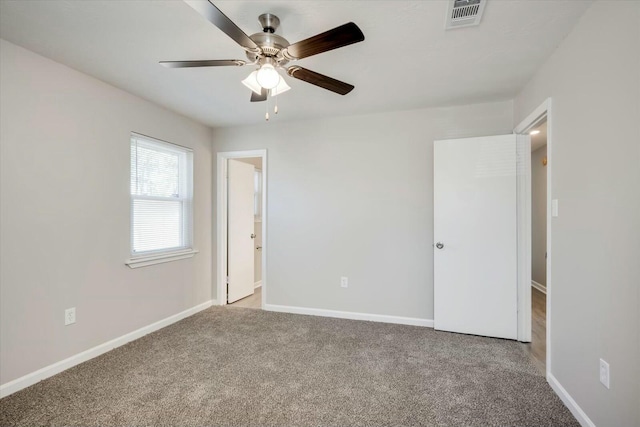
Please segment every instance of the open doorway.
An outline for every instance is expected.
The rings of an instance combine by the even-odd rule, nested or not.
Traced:
[[[217,188],[218,195],[217,214],[218,247],[217,270],[217,294],[219,304],[245,308],[262,309],[265,300],[266,276],[264,267],[266,247],[266,149],[253,151],[218,153]]]
[[[526,136],[527,178],[521,192],[523,196],[519,204],[527,218],[521,226],[523,246],[519,249],[522,253],[520,268],[523,273],[519,286],[522,296],[519,300],[519,312],[522,328],[519,332],[520,340],[532,361],[549,379],[552,357],[552,337],[553,331],[550,313],[552,305],[553,285],[551,278],[552,260],[551,254],[552,248],[551,218],[555,213],[552,208],[553,202],[551,193],[553,170],[553,145],[552,132],[553,128],[552,99],[548,98],[525,118],[513,131],[517,134]]]
[[[535,363],[544,371],[546,363],[546,303],[547,251],[547,165],[548,161],[547,144],[547,122],[546,117],[529,131],[531,139],[531,282],[532,286],[531,293],[531,342],[527,347]]]

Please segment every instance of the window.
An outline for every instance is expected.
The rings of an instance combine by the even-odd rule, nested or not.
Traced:
[[[192,248],[193,155],[191,150],[186,148],[133,133],[131,137],[131,169],[130,182],[131,204],[131,254],[133,258],[186,251]]]

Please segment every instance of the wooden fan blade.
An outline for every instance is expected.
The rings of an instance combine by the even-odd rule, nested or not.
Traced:
[[[177,68],[200,67],[230,66],[242,66],[246,64],[246,62],[241,60],[190,60],[186,61],[160,61],[159,63],[163,66],[169,68]]]
[[[365,38],[362,32],[354,22],[348,23],[312,37],[293,44],[284,49],[282,53],[284,57],[291,60],[304,58],[359,42],[363,41]]]
[[[253,102],[260,102],[265,101],[267,100],[268,90],[264,88],[261,89],[261,94],[259,95],[257,94],[253,91],[251,91],[251,96],[250,101]]]
[[[199,13],[210,22],[216,26],[242,47],[250,51],[259,51],[258,45],[232,21],[209,0],[185,0],[185,2]]]
[[[354,89],[353,85],[329,77],[304,68],[296,66],[294,66],[287,69],[288,75],[297,79],[310,83],[341,95],[345,95]]]

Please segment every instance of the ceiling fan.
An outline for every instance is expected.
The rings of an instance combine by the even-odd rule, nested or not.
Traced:
[[[258,19],[263,28],[262,32],[248,36],[209,0],[183,0],[210,22],[216,26],[242,47],[246,52],[247,60],[234,59],[220,60],[160,61],[161,65],[171,68],[230,66],[254,65],[259,67],[241,82],[252,90],[251,102],[266,101],[269,94],[275,96],[290,89],[277,70],[283,70],[288,75],[344,96],[354,89],[353,85],[343,82],[296,65],[287,65],[291,62],[359,42],[364,40],[364,35],[357,25],[351,22],[293,44],[275,33],[280,23],[279,17],[269,13],[261,14]]]

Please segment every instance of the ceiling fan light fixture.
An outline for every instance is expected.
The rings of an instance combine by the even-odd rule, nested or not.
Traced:
[[[258,71],[253,71],[246,79],[242,80],[242,83],[258,95],[261,95],[261,92],[262,88],[258,82],[257,77]]]
[[[276,87],[282,79],[279,74],[273,65],[266,63],[261,66],[261,67],[257,72],[256,78],[259,85],[263,88],[268,89],[272,89]]]
[[[245,50],[249,61],[236,59],[210,60],[160,61],[161,66],[169,68],[207,67],[257,65],[258,69],[250,73],[242,82],[251,92],[250,102],[260,102],[267,101],[267,110],[266,119],[269,120],[269,94],[275,98],[274,114],[278,114],[277,96],[291,89],[278,70],[284,70],[291,77],[344,96],[355,88],[354,86],[298,66],[283,68],[289,61],[298,60],[361,42],[366,38],[356,23],[350,22],[292,44],[280,35],[275,34],[280,22],[278,17],[269,13],[260,15],[259,20],[262,26],[263,32],[248,36],[214,4],[214,0],[203,1],[185,0],[192,8],[208,21],[219,29]],[[483,2],[487,0],[456,0],[464,2]]]
[[[272,88],[270,91],[271,97],[276,96],[286,92],[292,88],[286,83],[284,78],[280,78],[280,80],[276,87]]]

